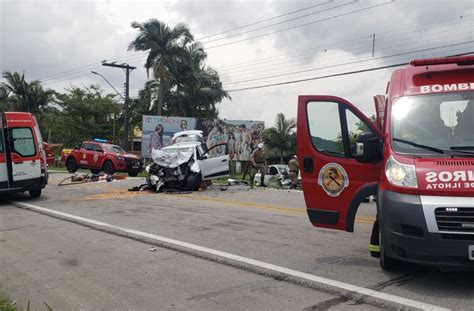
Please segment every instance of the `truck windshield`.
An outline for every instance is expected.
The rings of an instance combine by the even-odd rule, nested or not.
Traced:
[[[120,146],[114,145],[103,144],[103,146],[107,152],[120,153],[125,153],[125,152]]]
[[[456,93],[435,94],[401,97],[394,100],[391,112],[392,134],[392,149],[400,153],[421,155],[426,154],[430,155],[437,154],[456,155],[460,156],[474,154],[474,109],[474,92],[460,92]]]

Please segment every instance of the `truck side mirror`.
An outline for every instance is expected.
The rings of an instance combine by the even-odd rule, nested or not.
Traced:
[[[374,133],[370,132],[364,132],[359,134],[356,141],[356,151],[355,158],[358,162],[363,163],[368,163],[381,161],[382,157],[382,142]]]

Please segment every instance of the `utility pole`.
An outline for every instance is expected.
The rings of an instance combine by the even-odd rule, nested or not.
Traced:
[[[137,68],[124,63],[122,64],[116,64],[115,62],[109,63],[103,60],[102,65],[105,66],[118,68],[125,69],[126,78],[125,85],[124,113],[124,131],[123,135],[122,146],[125,150],[129,150],[129,110],[129,78],[130,72]]]
[[[374,33],[373,32],[372,39],[373,39],[372,42],[372,57],[374,57],[375,47],[375,38],[376,34]]]

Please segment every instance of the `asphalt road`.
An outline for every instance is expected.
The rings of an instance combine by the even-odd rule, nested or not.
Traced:
[[[122,237],[113,232],[109,233],[14,206],[12,202],[0,203],[0,289],[22,306],[29,302],[33,309],[47,309],[46,304],[55,310],[68,309],[157,309],[308,310],[377,309],[391,306],[368,300],[361,301],[348,299],[345,293],[284,279],[217,258],[208,258],[201,254],[152,245],[151,241]],[[219,187],[212,187],[205,191],[186,194],[171,194],[129,193],[126,188],[141,184],[140,178],[110,183],[91,183],[62,187],[57,186],[58,181],[68,175],[51,173],[50,182],[40,199],[32,200],[21,194],[13,197],[12,201],[23,202],[119,227],[168,238],[266,263],[312,275],[386,293],[396,297],[456,310],[472,310],[474,273],[443,273],[434,269],[408,265],[396,273],[382,272],[377,261],[369,256],[368,244],[372,221],[375,215],[375,206],[371,203],[360,206],[354,234],[313,228],[307,219],[302,192],[265,189],[250,189],[241,186],[229,187],[225,192]]]

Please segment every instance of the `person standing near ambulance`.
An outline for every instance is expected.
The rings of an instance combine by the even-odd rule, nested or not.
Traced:
[[[289,177],[292,183],[291,188],[295,188],[294,189],[297,187],[298,179],[299,166],[296,155],[293,155],[290,160],[288,164],[289,170]]]
[[[260,187],[266,187],[264,181],[266,169],[266,156],[265,152],[263,148],[264,147],[263,143],[259,143],[256,148],[250,155],[250,160],[252,165],[251,172],[251,178],[252,184],[254,179],[254,178],[258,171],[260,171],[261,177]]]

